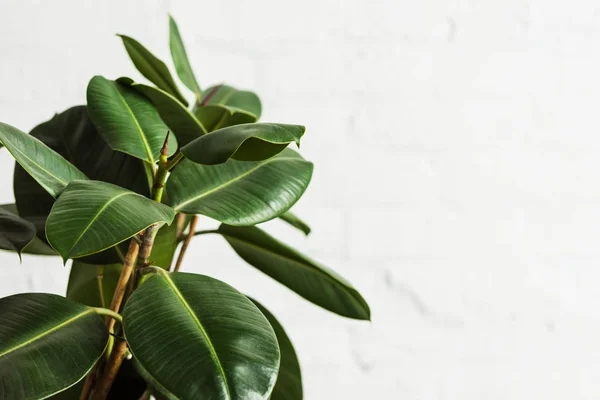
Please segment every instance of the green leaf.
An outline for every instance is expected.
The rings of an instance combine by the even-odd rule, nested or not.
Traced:
[[[43,399],[68,388],[84,377],[103,353],[108,340],[108,333],[102,318],[92,309],[57,295],[40,293],[17,294],[0,300],[0,377],[0,399]]]
[[[293,213],[289,211],[279,216],[279,218],[296,228],[303,232],[305,235],[309,235],[311,231],[311,228],[307,224],[294,214]]]
[[[185,157],[196,163],[208,165],[221,164],[232,158],[244,161],[260,161],[271,157],[283,151],[290,143],[295,142],[299,147],[300,139],[305,131],[305,127],[297,125],[292,125],[268,123],[255,123],[232,126],[220,129],[198,138],[182,147],[181,151]]]
[[[122,269],[122,264],[94,265],[86,264],[78,260],[74,260],[71,268],[66,295],[67,298],[88,306],[95,307],[110,308],[110,304]]]
[[[255,226],[245,227],[235,227],[222,224],[218,230],[242,259],[313,303],[333,312],[346,317],[365,320],[370,320],[370,310],[368,305],[357,290],[348,282],[332,271],[309,259],[295,250],[280,242]]]
[[[141,74],[157,86],[175,97],[186,106],[189,104],[179,90],[168,69],[164,62],[156,57],[136,40],[124,35],[119,35],[122,39],[128,53],[135,66]]]
[[[136,84],[131,81],[129,84],[135,89],[151,100],[161,117],[175,135],[180,146],[182,146],[206,134],[206,130],[200,122],[187,108],[171,95],[161,89],[141,84]],[[127,82],[123,77],[118,82]]]
[[[4,209],[0,208],[0,249],[16,251],[20,257],[23,249],[32,242],[36,234],[35,226],[30,222]]]
[[[218,129],[236,125],[252,123],[256,122],[258,118],[253,114],[247,112],[240,109],[217,105],[208,105],[197,107],[194,111],[194,115],[202,124],[208,133]]]
[[[149,260],[152,265],[167,269],[169,268],[173,260],[178,243],[177,232],[177,223],[171,223],[173,224],[163,226],[159,231],[156,236]]]
[[[100,76],[96,76],[89,82],[87,90],[88,109],[89,115],[99,133],[112,149],[126,153],[153,164],[157,162],[162,147],[168,130],[157,111],[148,99],[129,86],[108,80]],[[169,139],[169,150],[172,155],[177,149],[176,142],[172,134]]]
[[[209,88],[204,91],[201,100],[202,103],[206,105],[221,105],[239,109],[250,113],[260,118],[262,107],[260,100],[256,94],[252,92],[239,90],[227,85],[217,85]]]
[[[281,362],[277,381],[271,395],[270,400],[303,400],[303,394],[301,368],[295,350],[291,341],[284,329],[275,316],[257,301],[251,298],[250,299],[259,309],[267,319],[271,325],[277,337],[281,356]]]
[[[154,223],[164,223],[171,224],[175,214],[173,209],[130,191],[108,183],[97,181],[73,181],[67,188],[54,205],[47,221],[46,227],[47,237],[50,244],[62,256],[65,261],[70,258],[75,258],[99,252],[128,239]]]
[[[20,165],[53,197],[57,197],[71,181],[87,179],[85,175],[60,155],[51,149],[39,140],[32,136],[4,123],[0,123],[0,140],[6,147]]]
[[[30,242],[20,251],[23,253],[30,254],[54,256],[58,255],[54,250],[39,238],[35,235]],[[7,213],[15,216],[19,215],[15,204],[2,204],[0,207],[0,213]],[[13,250],[15,249],[9,248],[5,248],[4,250]],[[32,224],[33,227],[35,231],[35,226]]]
[[[279,351],[275,335],[266,318],[245,296],[227,284],[207,276],[183,273],[169,273],[157,268],[158,273],[152,276],[135,291],[128,301],[124,310],[124,333],[133,356],[151,377],[168,398],[191,399],[204,398],[228,400],[235,399],[268,399],[276,379],[279,365]]]
[[[191,67],[184,44],[181,38],[178,27],[172,16],[169,16],[170,32],[170,49],[173,61],[178,75],[181,80],[189,89],[195,93],[198,99],[201,97],[201,90]]]
[[[303,194],[311,179],[313,168],[313,164],[304,160],[299,154],[287,148],[280,155],[258,162],[243,162],[231,160],[223,164],[212,166],[203,166],[183,159],[174,170],[167,183],[170,204],[177,210],[190,214],[201,214],[231,225],[252,225],[272,219],[287,211]]]

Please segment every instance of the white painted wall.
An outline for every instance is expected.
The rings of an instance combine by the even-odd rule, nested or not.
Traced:
[[[313,183],[295,210],[315,228],[308,240],[279,222],[269,224],[268,229],[344,275],[360,289],[372,306],[372,324],[345,320],[309,304],[238,259],[218,236],[197,240],[184,269],[214,275],[259,298],[283,321],[300,352],[308,400],[333,399],[597,399],[600,395],[600,179],[600,50],[600,4],[596,1],[509,0],[419,1],[392,0],[216,1],[47,1],[1,0],[0,5],[0,120],[26,130],[64,108],[84,102],[86,82],[95,74],[139,78],[114,33],[129,33],[165,59],[169,58],[167,12],[175,15],[202,85],[224,82],[256,90],[263,98],[265,120],[304,123],[308,128],[301,152],[316,164]],[[25,256],[21,266],[12,254],[0,254],[0,296],[30,290],[63,293],[68,272],[59,261]],[[1,154],[0,201],[11,202],[12,161],[5,151]]]

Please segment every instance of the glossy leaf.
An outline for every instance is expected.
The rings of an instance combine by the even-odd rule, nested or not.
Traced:
[[[289,211],[279,216],[279,218],[296,228],[303,232],[305,235],[309,235],[311,231],[311,228],[307,224],[294,214],[293,213]]]
[[[167,183],[170,204],[177,210],[190,214],[201,214],[231,225],[252,225],[272,219],[287,211],[303,194],[310,181],[313,169],[312,163],[305,161],[297,152],[287,149],[280,154],[267,160],[256,162],[243,162],[231,160],[223,164],[212,166],[203,166],[184,159],[174,170]]]
[[[232,158],[244,161],[260,161],[271,157],[283,151],[289,144],[295,142],[299,147],[300,139],[305,131],[304,126],[267,123],[256,123],[231,126],[226,128],[220,129],[198,138],[181,148],[181,151],[185,157],[196,163],[208,165],[221,164]]]
[[[126,49],[131,59],[138,70],[141,74],[157,86],[175,97],[187,107],[188,103],[179,90],[168,69],[164,62],[156,57],[136,40],[124,35],[119,35],[122,39]]]
[[[204,91],[201,100],[205,105],[221,105],[239,109],[253,114],[258,118],[260,118],[262,107],[260,100],[254,92],[239,90],[227,85],[217,85],[209,88]]]
[[[240,257],[250,264],[313,303],[333,312],[346,317],[366,320],[370,320],[370,310],[368,305],[356,289],[339,275],[313,261],[272,237],[257,227],[235,227],[222,224],[219,228],[219,232],[229,243]]]
[[[108,341],[108,333],[102,318],[92,309],[57,295],[40,293],[17,294],[0,300],[0,377],[0,399],[12,400],[17,399],[43,399],[68,388],[76,383],[85,376],[102,354]]]
[[[34,137],[6,124],[0,123],[0,140],[17,161],[51,196],[56,197],[62,192],[69,182],[76,180],[88,179],[84,174],[60,155],[51,149],[39,140]]]
[[[270,400],[302,400],[303,396],[302,379],[300,366],[293,344],[282,326],[272,313],[254,299],[249,298],[259,309],[267,319],[271,325],[277,337],[281,356],[281,362],[277,381],[271,395]]]
[[[36,232],[35,226],[30,222],[4,209],[0,208],[0,249],[16,251],[21,257],[21,253],[25,247],[31,243],[35,236]]]
[[[245,296],[227,284],[207,276],[183,273],[168,273],[161,270],[137,289],[130,298],[124,310],[124,332],[132,354],[168,398],[191,399],[199,398],[228,400],[237,399],[268,399],[276,379],[279,365],[279,351],[275,335],[266,318]]]
[[[90,265],[74,259],[70,272],[66,295],[67,298],[88,306],[95,307],[109,308],[120,274],[122,268],[122,264],[97,265]]]
[[[208,133],[223,128],[236,125],[252,123],[257,122],[257,116],[240,109],[217,105],[209,105],[198,107],[194,110],[194,115],[202,124]]]
[[[170,225],[164,225],[159,231],[154,241],[154,244],[149,260],[151,264],[168,270],[173,260],[178,243],[177,232],[177,223],[173,223]]]
[[[178,144],[182,146],[206,134],[206,130],[198,120],[187,108],[171,95],[160,89],[146,85],[131,83],[132,87],[150,99],[159,113],[161,117],[175,135],[177,139]]]
[[[47,238],[52,247],[59,252],[65,261],[70,258],[76,258],[102,251],[131,237],[154,223],[164,223],[171,224],[175,214],[172,208],[158,203],[133,192],[108,183],[97,181],[75,181],[70,184],[54,205],[48,218],[46,226]]]
[[[201,95],[201,90],[191,67],[184,44],[179,32],[178,26],[172,16],[169,16],[170,32],[170,49],[173,61],[178,75],[181,80],[189,89],[195,93],[199,99]]]
[[[148,99],[129,86],[108,80],[100,76],[96,76],[89,82],[87,90],[88,110],[90,118],[100,134],[112,149],[126,153],[153,164],[157,161],[169,127],[162,120],[159,114]],[[174,153],[177,148],[176,142],[172,134],[169,139],[169,146],[170,154]]]

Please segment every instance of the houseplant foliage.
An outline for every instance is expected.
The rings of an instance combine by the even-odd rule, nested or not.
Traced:
[[[308,235],[310,227],[289,211],[307,189],[314,166],[288,145],[299,143],[306,129],[300,125],[258,122],[263,107],[255,93],[220,84],[202,89],[192,70],[177,25],[170,18],[170,49],[177,76],[195,97],[189,103],[165,64],[135,39],[119,35],[134,65],[150,83],[139,83],[124,77],[113,80],[95,75],[87,86],[87,104],[69,108],[26,133],[0,122],[0,141],[16,161],[14,177],[15,204],[0,205],[0,249],[60,258],[72,264],[66,297],[41,293],[24,293],[0,299],[0,399],[141,399],[153,396],[159,399],[302,399],[301,369],[292,342],[271,311],[229,285],[208,276],[179,271],[186,251],[196,236],[221,235],[246,262],[318,306],[348,318],[369,320],[369,306],[354,287],[340,276],[263,231],[257,224],[279,218]],[[221,222],[217,230],[197,230],[198,215]]]

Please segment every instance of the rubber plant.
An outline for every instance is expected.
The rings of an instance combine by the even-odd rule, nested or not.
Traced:
[[[127,77],[112,80],[95,75],[87,86],[87,105],[74,106],[36,127],[28,134],[0,122],[0,142],[15,159],[14,185],[15,203],[0,206],[0,247],[18,254],[29,253],[72,261],[66,297],[43,293],[19,294],[0,299],[0,399],[150,399],[302,399],[301,368],[292,344],[279,322],[265,307],[224,282],[205,275],[180,272],[186,250],[195,236],[220,234],[244,261],[315,304],[345,317],[369,321],[370,308],[355,288],[341,277],[263,231],[257,225],[279,217],[308,235],[310,228],[289,211],[307,189],[314,166],[287,145],[299,143],[306,129],[302,126],[278,123],[258,123],[262,104],[254,93],[222,84],[201,89],[193,73],[175,21],[170,18],[170,50],[178,77],[196,98],[189,104],[165,64],[133,38],[120,35],[133,64],[151,84],[135,82]],[[199,215],[222,223],[217,230],[197,230]]]

